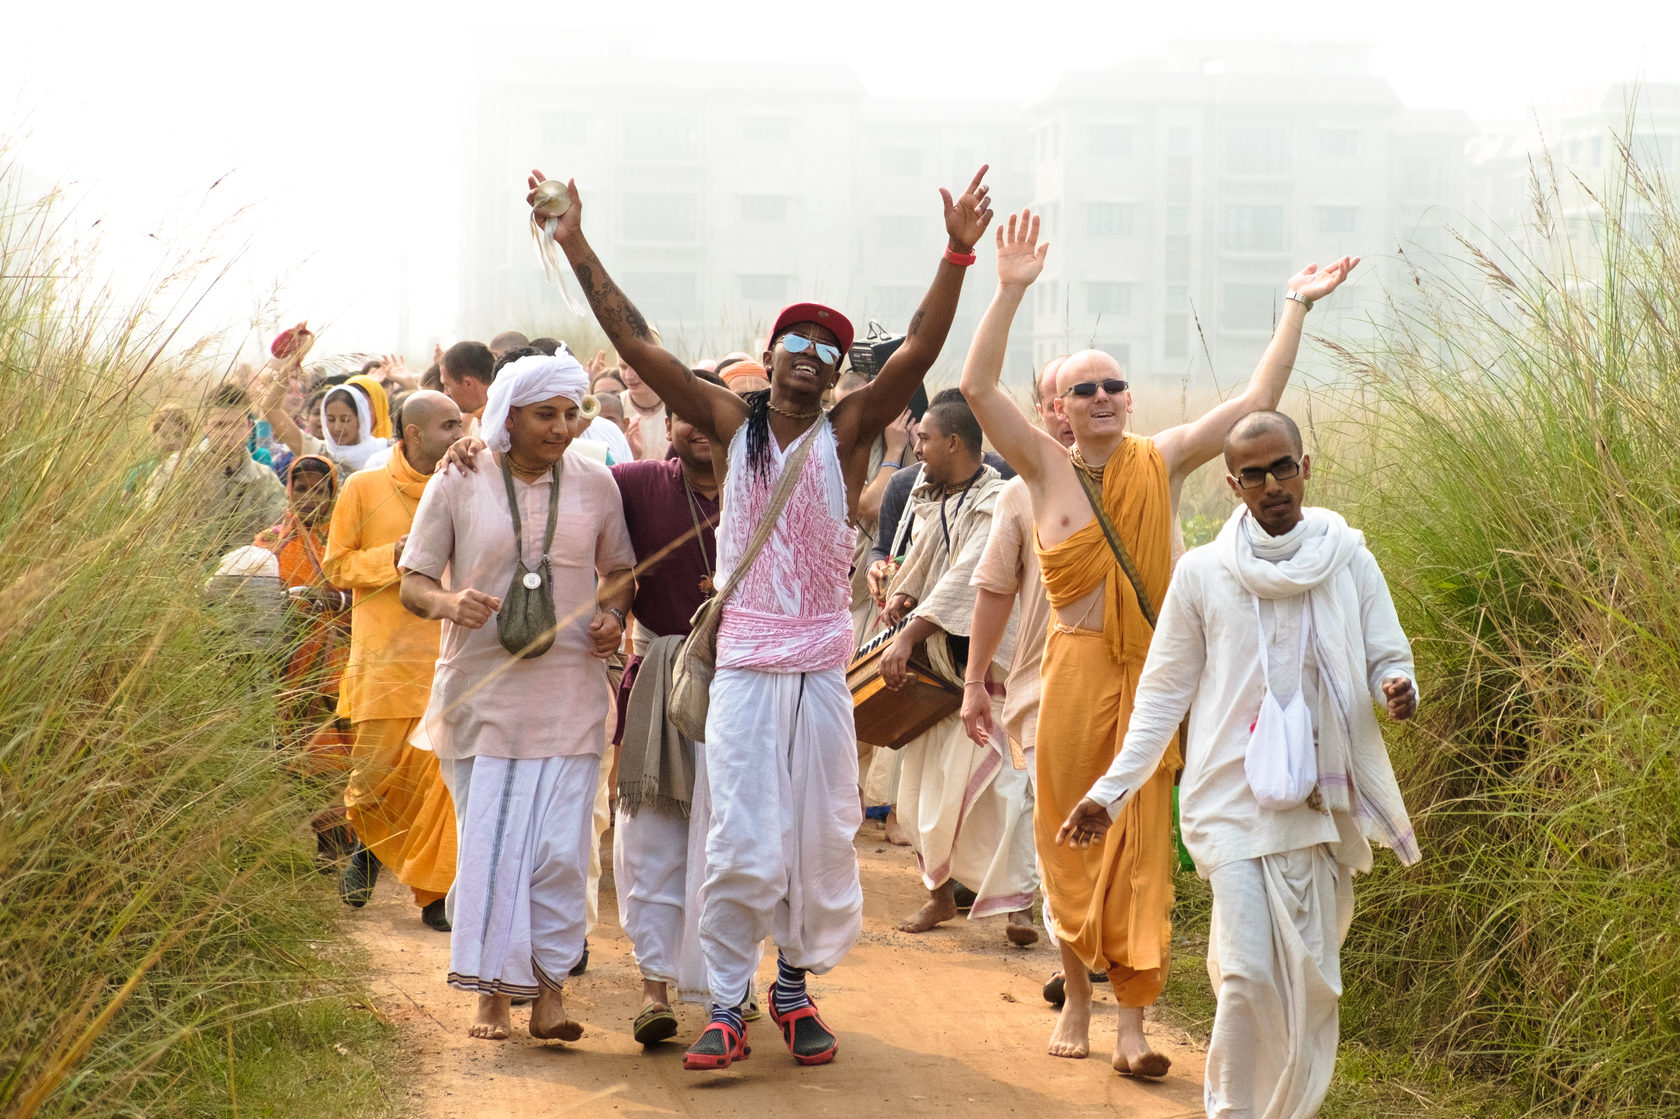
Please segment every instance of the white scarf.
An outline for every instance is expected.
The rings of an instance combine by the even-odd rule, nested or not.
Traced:
[[[372,456],[384,447],[383,442],[373,439],[371,407],[361,391],[349,385],[339,385],[330,390],[322,400],[321,409],[323,434],[329,456],[341,469],[344,475],[364,469]],[[347,396],[357,410],[359,439],[355,444],[338,444],[333,440],[330,427],[325,420],[328,401]]]
[[[1239,507],[1223,526],[1216,544],[1221,561],[1245,592],[1272,602],[1280,647],[1298,648],[1298,626],[1309,624],[1320,684],[1315,722],[1318,732],[1318,789],[1327,810],[1353,817],[1362,837],[1389,846],[1406,866],[1422,857],[1367,692],[1367,664],[1359,611],[1359,593],[1348,564],[1365,548],[1364,537],[1335,512],[1320,508],[1304,508],[1302,522],[1284,536],[1272,537],[1253,521],[1246,507]],[[1361,842],[1362,854],[1344,842],[1336,860],[1359,871],[1370,870],[1370,848]],[[1284,609],[1290,600],[1299,600],[1298,609]]]
[[[515,360],[500,371],[491,385],[482,418],[480,433],[492,450],[503,453],[510,449],[511,441],[506,425],[511,408],[525,406],[562,396],[582,405],[588,395],[588,375],[570,352],[563,348],[553,356],[534,355]]]

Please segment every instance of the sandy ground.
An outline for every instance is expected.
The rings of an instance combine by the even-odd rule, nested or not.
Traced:
[[[587,1028],[582,1040],[568,1045],[535,1042],[524,1030],[526,1014],[515,1007],[513,1038],[502,1043],[469,1039],[472,997],[445,987],[449,937],[424,928],[406,891],[385,875],[373,902],[348,922],[371,955],[376,1001],[408,1036],[418,1064],[409,1094],[410,1113],[428,1119],[478,1119],[483,1116],[727,1115],[746,1112],[807,1117],[889,1115],[1106,1115],[1147,1119],[1200,1116],[1203,1051],[1182,1031],[1150,1022],[1151,1042],[1175,1061],[1170,1077],[1158,1083],[1121,1078],[1107,1064],[1114,1039],[1112,996],[1104,991],[1094,1012],[1091,1060],[1054,1059],[1044,1049],[1056,1015],[1040,994],[1056,963],[1046,939],[1026,950],[1005,943],[1002,918],[975,923],[964,918],[921,936],[897,933],[892,926],[924,899],[909,851],[885,844],[879,823],[867,822],[857,841],[865,895],[864,936],[842,965],[810,986],[842,1044],[834,1064],[813,1069],[795,1066],[768,1016],[749,1026],[751,1058],[722,1073],[684,1071],[680,1053],[705,1023],[700,1006],[679,1007],[682,1030],[671,1042],[645,1050],[630,1038],[630,1025],[639,1008],[639,980],[627,939],[617,923],[609,855],[588,973],[567,983],[567,1011]],[[761,973],[760,990],[774,977],[774,951]]]

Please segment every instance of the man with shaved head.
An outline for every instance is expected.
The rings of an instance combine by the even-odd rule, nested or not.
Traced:
[[[1168,1072],[1169,1059],[1152,1051],[1143,1032],[1144,1009],[1160,995],[1168,967],[1172,889],[1170,835],[1172,773],[1181,764],[1175,742],[1098,847],[1066,847],[1055,844],[1057,828],[1118,753],[1171,569],[1175,495],[1185,476],[1217,455],[1233,422],[1251,411],[1276,408],[1293,366],[1306,310],[1338,287],[1358,261],[1346,256],[1322,271],[1312,264],[1288,281],[1277,330],[1246,391],[1198,419],[1146,439],[1126,431],[1133,398],[1123,370],[1111,356],[1093,349],[1074,353],[1057,369],[1054,408],[1072,431],[1072,449],[1033,425],[998,387],[1009,327],[1028,287],[1041,273],[1048,245],[1038,243],[1039,219],[1024,211],[997,231],[999,285],[966,361],[961,386],[991,441],[1024,478],[1031,499],[1038,556],[1054,619],[1044,653],[1036,765],[1035,831],[1047,902],[1047,924],[1061,947],[1066,999],[1048,1050],[1055,1056],[1082,1058],[1089,1054],[1090,972],[1107,973],[1121,1011],[1112,1064],[1122,1074],[1158,1077]]]
[[[1213,897],[1208,962],[1218,1004],[1207,1055],[1204,1097],[1208,1116],[1316,1116],[1334,1069],[1338,1034],[1339,950],[1352,916],[1352,879],[1372,867],[1371,841],[1391,847],[1405,865],[1421,857],[1372,709],[1379,705],[1396,721],[1411,718],[1417,701],[1411,652],[1383,577],[1361,534],[1330,509],[1303,507],[1310,466],[1296,423],[1279,412],[1262,410],[1237,421],[1224,442],[1228,484],[1241,502],[1213,543],[1189,552],[1178,566],[1136,691],[1136,702],[1120,754],[1068,816],[1056,839],[1081,851],[1100,841],[1113,819],[1153,777],[1187,711],[1190,717],[1180,809],[1183,839]]]
[[[462,410],[444,393],[420,389],[405,400],[401,437],[382,466],[357,472],[345,481],[334,512],[322,568],[334,586],[353,591],[351,650],[340,691],[339,716],[352,722],[352,773],[344,798],[358,843],[341,882],[341,897],[357,909],[368,902],[381,864],[412,890],[426,925],[446,932],[444,900],[455,873],[456,834],[453,807],[434,753],[414,747],[409,741],[427,707],[440,640],[440,624],[410,615],[399,602],[400,578],[397,566],[421,496],[448,447],[462,435]]]

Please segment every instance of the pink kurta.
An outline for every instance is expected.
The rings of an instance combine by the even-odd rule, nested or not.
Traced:
[[[617,486],[607,468],[569,449],[565,455],[557,522],[550,558],[559,630],[553,646],[541,656],[523,660],[511,656],[498,642],[495,616],[476,631],[444,621],[431,709],[440,715],[434,746],[440,759],[476,757],[531,758],[603,753],[610,696],[605,662],[591,656],[587,629],[597,611],[597,578],[633,566],[634,559]],[[501,466],[491,451],[478,456],[476,472],[442,472],[425,488],[400,567],[436,578],[452,591],[470,586],[501,599],[512,580],[516,559],[511,518]],[[524,561],[534,568],[541,557],[552,482],[546,474],[535,482],[513,481],[521,513]]]
[[[718,636],[718,666],[781,673],[811,672],[846,666],[853,652],[850,573],[856,530],[848,523],[845,486],[832,427],[825,416],[804,438],[815,439],[800,477],[770,537],[725,606]],[[747,462],[745,424],[731,441],[729,475],[717,537],[719,553],[716,585],[723,586],[766,513],[792,445],[784,451],[769,440],[775,467],[768,478],[758,476]]]

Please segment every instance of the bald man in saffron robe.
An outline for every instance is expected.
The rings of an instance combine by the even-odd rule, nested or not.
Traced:
[[[1322,270],[1311,264],[1288,281],[1275,333],[1246,391],[1195,420],[1146,439],[1126,430],[1134,399],[1119,363],[1099,350],[1070,355],[1057,372],[1055,408],[1073,430],[1072,450],[1030,422],[999,386],[1009,327],[1027,289],[1042,271],[1048,245],[1039,242],[1039,219],[1025,210],[997,230],[999,287],[979,327],[963,371],[961,387],[989,439],[1025,480],[1032,503],[1037,553],[1054,615],[1044,655],[1036,770],[1035,833],[1052,933],[1061,949],[1066,999],[1048,1049],[1053,1057],[1088,1057],[1092,970],[1107,974],[1120,1007],[1112,1065],[1121,1074],[1160,1077],[1171,1062],[1151,1049],[1143,1031],[1144,1009],[1157,999],[1168,974],[1172,893],[1170,833],[1172,779],[1181,762],[1176,741],[1101,842],[1087,849],[1056,846],[1057,828],[1120,751],[1158,608],[1166,593],[1176,537],[1174,499],[1187,475],[1219,454],[1226,433],[1243,414],[1276,407],[1293,367],[1305,313],[1343,282],[1358,260],[1345,257]],[[1125,558],[1109,543],[1111,527]]]

